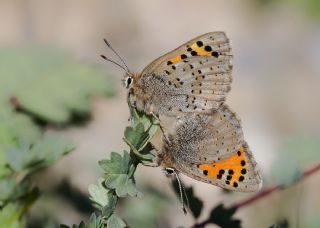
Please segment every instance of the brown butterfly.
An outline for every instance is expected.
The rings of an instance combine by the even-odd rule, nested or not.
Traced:
[[[132,73],[118,54],[112,48],[109,43],[105,40],[106,44],[113,50],[123,63],[125,67],[109,59],[102,55],[103,58],[114,63],[123,68],[126,72],[123,82],[128,91],[128,97],[131,104],[139,110],[148,114],[174,116],[178,116],[184,113],[189,113],[193,112],[210,114],[217,110],[221,104],[225,101],[226,93],[230,90],[232,65],[231,61],[232,57],[229,41],[224,32],[212,32],[200,36],[193,39],[174,50],[158,58],[151,63],[140,73]]]
[[[167,137],[164,131],[164,141],[161,152],[158,156],[159,164],[164,167],[168,174],[175,174],[179,180],[178,173],[182,173],[195,179],[231,190],[242,191],[255,191],[259,189],[262,183],[260,174],[252,154],[244,140],[240,123],[235,114],[224,104],[226,93],[230,90],[232,65],[232,56],[229,41],[224,32],[212,32],[197,37],[152,62],[140,73],[131,73],[121,57],[115,52],[107,41],[106,43],[122,61],[123,66],[103,56],[107,60],[112,62],[123,68],[126,72],[124,84],[128,90],[128,97],[130,102],[135,108],[148,114],[172,116],[178,117]]]

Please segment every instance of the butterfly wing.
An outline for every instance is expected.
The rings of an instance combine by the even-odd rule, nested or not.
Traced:
[[[188,114],[182,117],[177,124],[173,133],[169,135],[169,142],[166,143],[163,151],[171,156],[170,159],[174,161],[171,165],[179,171],[195,179],[222,187],[227,189],[239,191],[255,191],[260,188],[261,180],[260,173],[256,167],[256,163],[244,139],[240,123],[236,116],[226,105],[222,105],[217,112],[210,115],[196,114]]]
[[[154,82],[158,81],[168,86],[161,91],[166,90],[166,96],[150,96],[149,101],[157,104],[160,113],[164,112],[167,114],[181,112],[198,112],[211,113],[217,109],[225,99],[226,93],[230,90],[230,86],[232,79],[231,73],[232,69],[232,57],[230,43],[224,32],[211,32],[198,37],[186,43],[174,50],[160,57],[147,66],[142,72],[141,77],[141,82],[146,77],[150,77],[159,78],[159,80],[154,80]],[[142,84],[143,92],[151,94],[155,94],[154,89],[158,86],[149,87],[151,86]],[[159,101],[153,101],[153,99],[163,99],[163,102]]]
[[[199,164],[195,167],[192,167],[193,177],[198,180],[219,186],[220,187],[235,191],[248,192],[257,191],[261,188],[262,182],[261,175],[256,162],[246,142],[243,142],[242,146],[236,151],[228,158],[224,160],[217,162]]]

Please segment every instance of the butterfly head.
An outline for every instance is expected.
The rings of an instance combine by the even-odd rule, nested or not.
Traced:
[[[133,73],[129,71],[127,71],[124,75],[122,81],[123,84],[125,88],[130,89],[131,89],[137,80],[140,76],[140,73]]]
[[[129,73],[125,73],[124,78],[123,76],[122,82],[125,88],[130,89],[133,83],[134,78],[133,75],[134,74]]]

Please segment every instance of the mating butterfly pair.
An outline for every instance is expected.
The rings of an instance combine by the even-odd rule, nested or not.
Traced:
[[[182,173],[197,180],[215,185],[226,189],[238,191],[256,191],[260,189],[262,181],[260,173],[252,154],[244,140],[240,121],[224,102],[232,80],[232,57],[230,43],[224,32],[212,32],[197,37],[152,62],[140,73],[131,73],[127,68],[115,63],[127,71],[123,82],[128,90],[128,96],[133,105],[140,111],[158,116],[164,115],[177,117],[171,133],[167,137],[163,137],[163,144],[161,152],[158,156],[161,165],[166,169]],[[106,42],[109,47],[113,50],[111,46]],[[103,56],[107,60],[112,61]]]

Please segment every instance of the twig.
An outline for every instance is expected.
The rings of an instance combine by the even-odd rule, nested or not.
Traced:
[[[235,208],[241,208],[250,205],[250,204],[259,200],[267,196],[276,191],[280,191],[286,189],[292,185],[306,178],[319,171],[320,171],[320,164],[317,165],[304,171],[299,179],[298,179],[291,184],[289,185],[278,185],[270,187],[264,190],[249,198],[234,204],[230,207]]]
[[[241,201],[230,206],[229,209],[237,209],[242,208],[251,204],[269,195],[274,192],[283,190],[288,188],[294,184],[306,178],[319,171],[320,171],[320,164],[317,165],[304,171],[301,176],[292,183],[288,185],[278,185],[270,187],[245,200]],[[208,219],[202,222],[194,224],[191,228],[204,228],[207,224],[212,223],[212,220],[211,222],[209,217]]]

